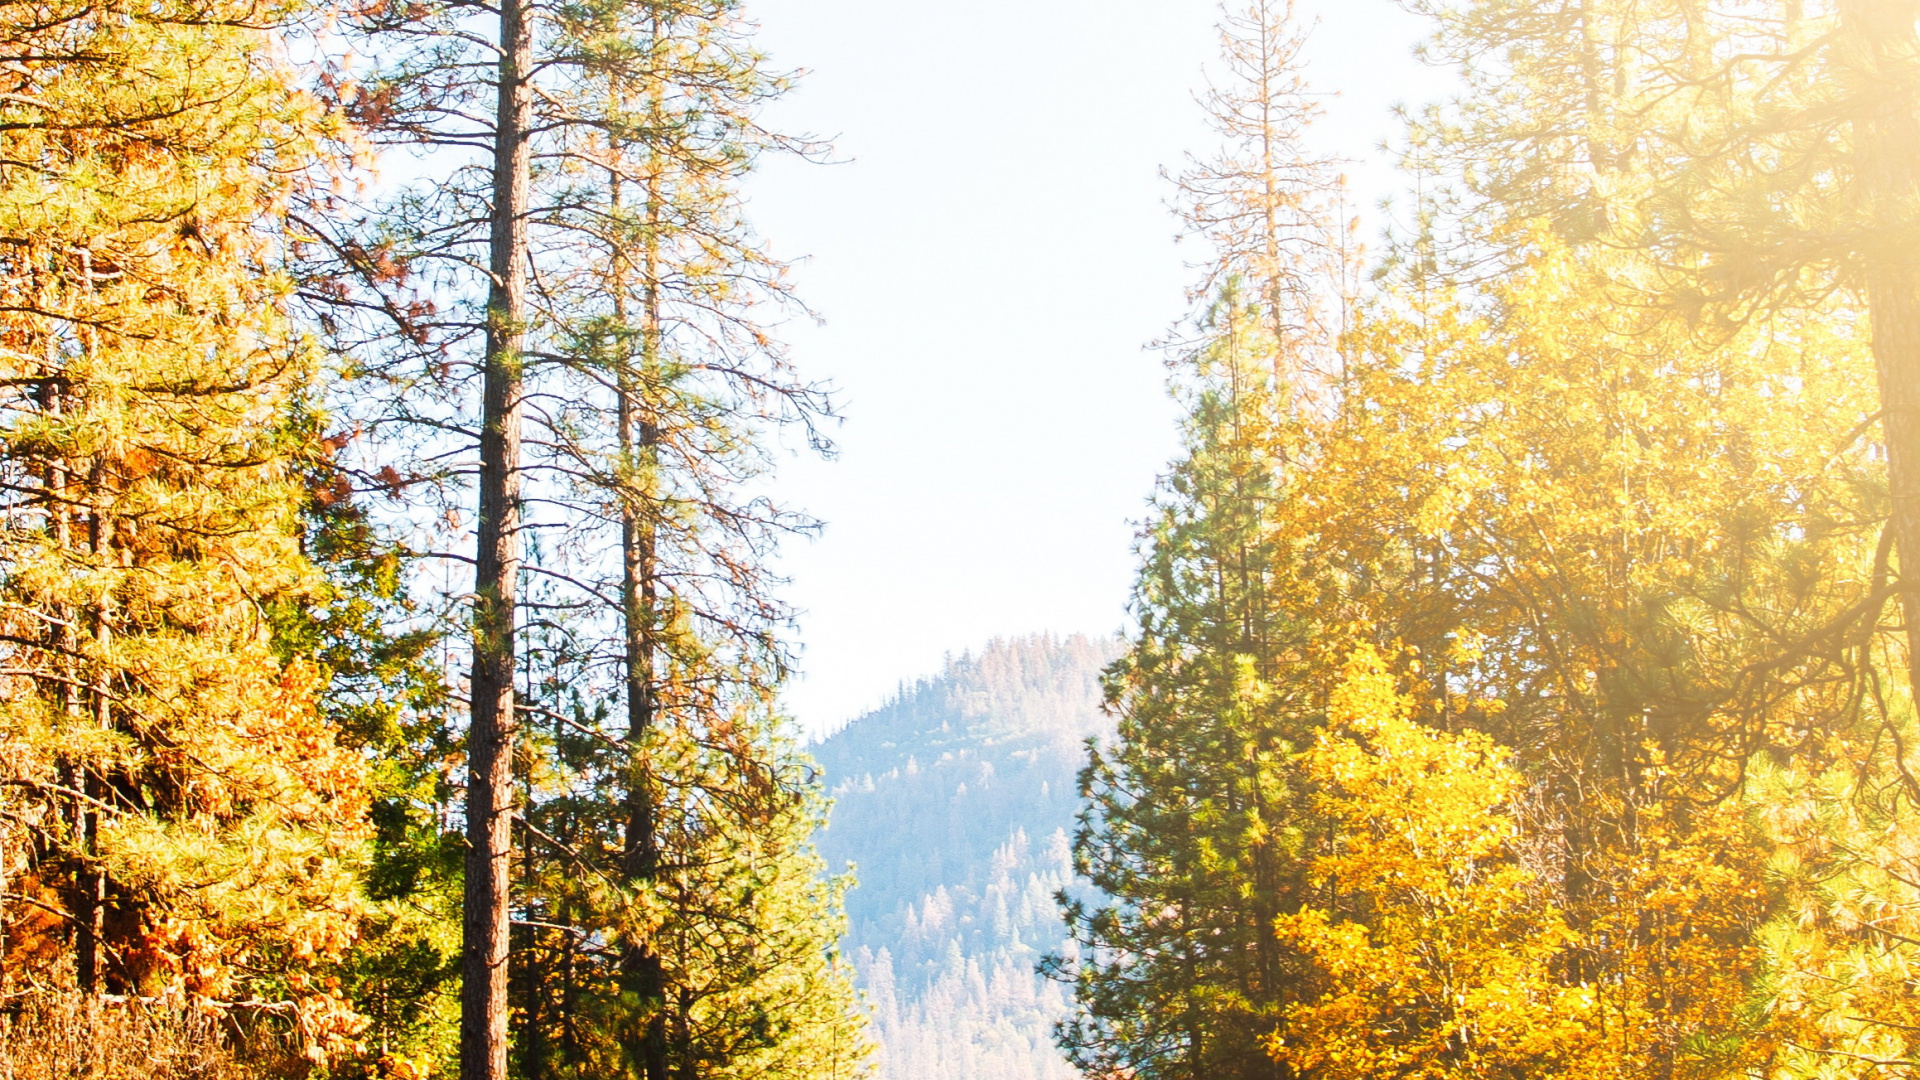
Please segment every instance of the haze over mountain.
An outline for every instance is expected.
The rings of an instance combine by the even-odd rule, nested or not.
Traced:
[[[1041,636],[994,641],[979,652],[950,660],[942,674],[903,686],[890,702],[858,719],[813,749],[836,803],[819,845],[830,866],[856,865],[859,884],[848,897],[849,936],[845,945],[872,1005],[884,1080],[1068,1080],[1077,1075],[1052,1047],[1050,1027],[1067,1009],[1063,988],[1036,975],[1035,964],[1065,937],[1052,896],[1072,881],[1069,845],[1085,739],[1108,734],[1111,721],[1100,712],[1099,673],[1119,652],[1118,640]]]

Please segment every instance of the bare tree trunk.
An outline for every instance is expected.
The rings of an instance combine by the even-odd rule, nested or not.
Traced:
[[[1902,582],[1901,603],[1908,638],[1910,683],[1920,701],[1920,268],[1912,251],[1895,250],[1870,254],[1865,261],[1866,284],[1889,473],[1892,525]],[[1908,236],[1914,204],[1920,199],[1920,120],[1913,101],[1898,90],[1904,81],[1891,78],[1897,65],[1913,65],[1916,47],[1915,20],[1920,11],[1917,0],[1842,0],[1840,10],[1849,62],[1861,66],[1854,90],[1862,107],[1855,126],[1857,176],[1874,222],[1883,236]]]
[[[505,1080],[507,1073],[508,963],[510,936],[509,888],[514,792],[512,783],[513,741],[517,727],[515,692],[517,575],[520,561],[520,475],[523,357],[527,283],[527,211],[530,197],[531,45],[530,9],[525,0],[502,0],[490,252],[491,285],[488,306],[482,414],[467,802],[460,1058],[462,1080]]]

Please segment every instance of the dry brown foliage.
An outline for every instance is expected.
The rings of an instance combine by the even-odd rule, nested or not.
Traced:
[[[266,1074],[257,1067],[241,1065],[222,1036],[219,1019],[185,1008],[122,1002],[70,994],[32,994],[9,1004],[15,1006],[0,1016],[0,1080],[249,1080]]]

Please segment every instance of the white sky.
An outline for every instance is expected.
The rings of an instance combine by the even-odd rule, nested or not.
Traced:
[[[1135,529],[1151,487],[1177,447],[1160,359],[1142,348],[1182,314],[1186,272],[1157,170],[1211,144],[1192,96],[1215,52],[1213,0],[761,0],[751,5],[776,65],[808,70],[800,90],[772,115],[778,127],[834,137],[843,165],[773,164],[751,183],[754,221],[782,256],[806,255],[798,285],[827,325],[788,328],[803,375],[836,384],[845,418],[837,461],[785,460],[777,486],[782,499],[829,522],[821,540],[791,542],[781,563],[801,610],[804,673],[788,699],[808,730],[829,730],[955,654],[999,634],[1109,632],[1125,624]],[[1300,0],[1320,21],[1311,41],[1315,87],[1336,92],[1320,134],[1343,155],[1373,157],[1354,177],[1365,204],[1374,203],[1393,181],[1372,148],[1396,130],[1390,107],[1444,94],[1448,77],[1411,59],[1423,25],[1387,0]]]

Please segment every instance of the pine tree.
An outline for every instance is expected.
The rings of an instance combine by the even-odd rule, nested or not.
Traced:
[[[1260,536],[1276,463],[1269,449],[1234,430],[1276,406],[1269,394],[1233,393],[1215,384],[1200,391],[1189,430],[1190,454],[1177,465],[1160,502],[1161,518],[1149,538],[1135,608],[1142,630],[1127,655],[1111,669],[1109,699],[1120,711],[1116,746],[1096,751],[1080,783],[1088,803],[1075,844],[1076,869],[1110,900],[1065,905],[1081,959],[1058,970],[1071,979],[1083,1012],[1059,1031],[1062,1046],[1083,1070],[1137,1069],[1144,1076],[1265,1076],[1272,1070],[1259,1041],[1273,1023],[1285,976],[1269,924],[1287,902],[1298,797],[1289,760],[1305,730],[1298,703],[1276,684],[1280,657],[1288,648],[1309,645],[1310,629],[1275,617],[1268,603],[1275,554]],[[1249,366],[1245,341],[1263,341],[1261,312],[1244,305],[1231,285],[1216,312],[1222,374]]]
[[[1235,277],[1248,302],[1258,306],[1279,365],[1272,374],[1295,394],[1312,390],[1307,374],[1328,375],[1326,354],[1339,329],[1326,324],[1333,300],[1344,302],[1353,252],[1335,214],[1344,180],[1336,175],[1337,162],[1310,149],[1305,135],[1320,111],[1304,78],[1305,33],[1291,0],[1270,0],[1241,7],[1223,7],[1219,33],[1224,85],[1214,85],[1200,98],[1211,128],[1222,141],[1217,153],[1207,158],[1189,156],[1188,167],[1172,179],[1176,187],[1174,207],[1184,223],[1187,238],[1200,240],[1210,249],[1189,299],[1213,298]]]
[[[1461,237],[1472,259],[1498,248],[1522,257],[1529,233],[1520,220],[1547,220],[1564,240],[1639,253],[1638,260],[1612,259],[1614,288],[1631,303],[1668,307],[1698,321],[1702,335],[1723,337],[1738,326],[1807,317],[1859,322],[1872,340],[1890,496],[1887,518],[1901,565],[1920,564],[1920,405],[1920,325],[1908,313],[1920,284],[1912,260],[1919,131],[1911,90],[1920,66],[1919,8],[1907,0],[1859,0],[1825,6],[1778,0],[1725,10],[1688,0],[1635,3],[1576,0],[1550,5],[1422,2],[1409,5],[1438,19],[1435,56],[1460,64],[1471,88],[1457,114],[1433,117],[1434,142],[1453,163],[1468,221]],[[1911,652],[1920,621],[1911,590],[1901,589]]]
[[[1055,974],[1072,982],[1081,1011],[1057,1031],[1061,1046],[1082,1070],[1154,1077],[1280,1076],[1264,1046],[1295,975],[1271,928],[1302,887],[1303,806],[1294,755],[1311,733],[1316,707],[1297,660],[1317,648],[1318,621],[1278,601],[1290,586],[1295,554],[1268,541],[1268,526],[1292,449],[1292,415],[1320,384],[1333,348],[1324,314],[1338,262],[1326,212],[1335,184],[1300,140],[1314,113],[1300,76],[1300,40],[1289,4],[1263,1],[1223,12],[1221,35],[1230,81],[1203,101],[1226,144],[1218,157],[1197,161],[1178,179],[1178,206],[1190,232],[1212,248],[1193,298],[1208,305],[1195,323],[1197,341],[1171,345],[1188,411],[1185,454],[1165,480],[1146,536],[1134,605],[1140,635],[1110,673],[1109,704],[1119,715],[1117,744],[1094,754],[1081,782],[1087,805],[1075,843],[1076,866],[1104,896],[1091,902],[1063,901],[1079,959],[1051,961]]]
[[[805,1071],[820,1053],[853,1070],[860,1056],[846,977],[832,954],[838,888],[821,880],[804,836],[819,817],[811,780],[784,735],[775,693],[788,668],[784,614],[765,564],[776,540],[811,523],[741,491],[769,463],[762,440],[775,425],[814,426],[824,414],[821,396],[794,378],[765,319],[790,303],[782,266],[759,247],[742,217],[737,179],[766,152],[805,152],[808,144],[765,130],[756,112],[787,85],[756,53],[735,2],[591,5],[534,12],[530,163],[524,253],[533,288],[516,320],[522,454],[516,465],[523,556],[513,657],[520,678],[512,713],[528,734],[515,782],[523,876],[510,895],[516,928],[507,1002],[516,1018],[513,1057],[531,1075],[610,1068],[649,1078],[746,1070]],[[476,160],[443,188],[398,199],[369,235],[336,245],[367,291],[338,306],[342,320],[376,307],[425,348],[380,373],[409,391],[375,427],[408,432],[432,454],[448,448],[429,432],[462,424],[464,384],[486,370],[494,345],[474,339],[484,288],[464,267],[483,240],[473,222],[502,219],[499,173]],[[341,92],[394,139],[499,147],[500,123],[479,134],[460,127],[462,51],[446,34],[473,11],[393,12],[379,31],[419,45],[383,74]],[[442,315],[424,302],[451,298],[461,304]],[[408,471],[430,473],[424,453]]]
[[[9,691],[0,714],[8,821],[25,826],[23,875],[7,885],[8,937],[25,965],[8,970],[16,987],[58,985],[64,971],[88,994],[179,995],[224,1010],[242,1027],[290,1015],[315,1061],[351,1047],[358,1019],[316,971],[354,941],[366,826],[366,765],[319,709],[320,671],[277,647],[274,612],[315,597],[320,580],[300,549],[303,463],[324,453],[296,408],[317,375],[317,350],[293,328],[285,235],[290,208],[338,149],[336,118],[302,89],[281,45],[300,7],[193,3],[132,7],[10,7],[0,18],[9,53],[5,165],[0,167],[5,409],[0,449],[11,500],[0,550]]]
[[[837,889],[815,881],[821,867],[804,840],[820,813],[772,703],[789,663],[779,632],[787,617],[763,565],[773,542],[810,522],[737,492],[768,465],[760,441],[772,425],[815,423],[824,401],[794,377],[762,314],[788,301],[783,268],[750,240],[734,184],[762,153],[800,147],[759,127],[757,105],[785,87],[753,54],[734,4],[585,11],[561,26],[579,53],[621,60],[574,88],[570,107],[605,119],[566,144],[569,201],[550,219],[556,250],[571,253],[543,299],[569,404],[544,415],[557,437],[554,502],[572,507],[576,541],[540,556],[555,573],[542,610],[575,613],[554,655],[579,673],[550,710],[573,715],[576,733],[600,721],[576,696],[580,682],[619,672],[606,697],[624,704],[623,731],[580,749],[570,767],[602,795],[556,804],[552,818],[577,860],[617,872],[617,896],[532,892],[556,920],[610,933],[622,942],[612,972],[558,944],[569,970],[557,991],[603,1013],[629,1068],[650,1078],[757,1068],[805,1071],[828,1053],[851,1071],[864,1054],[853,1032],[846,976],[832,959]],[[554,1038],[575,1061],[593,1060],[592,1038]],[[582,816],[618,830],[617,844],[580,830]],[[547,1013],[564,1025],[564,1005]]]

